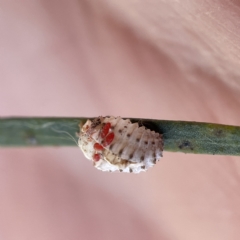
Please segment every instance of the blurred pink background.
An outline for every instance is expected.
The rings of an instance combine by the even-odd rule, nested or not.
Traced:
[[[167,1],[105,0],[94,1],[90,0],[48,0],[24,1],[0,0],[0,116],[45,116],[92,117],[101,115],[212,122],[225,124],[240,125],[240,43],[240,2],[232,0],[228,1],[214,0],[205,1],[171,0]],[[139,175],[115,173],[104,173],[93,168],[91,162],[85,159],[79,148],[30,148],[0,149],[0,240],[51,240],[100,239],[109,240],[136,239],[141,240],[152,239],[175,240],[240,240],[240,158],[236,157],[197,155],[164,152],[164,158],[152,169]]]

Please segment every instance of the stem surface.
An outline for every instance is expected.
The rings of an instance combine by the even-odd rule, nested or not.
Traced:
[[[195,122],[177,121],[142,119],[129,119],[134,122],[138,122],[143,125],[162,134],[164,139],[164,151],[179,152],[201,154],[236,155],[240,155],[240,127],[234,126],[216,124]],[[88,118],[0,118],[0,147],[15,147],[38,146],[77,146],[76,142],[78,139],[77,134],[80,130],[79,125],[83,125]]]

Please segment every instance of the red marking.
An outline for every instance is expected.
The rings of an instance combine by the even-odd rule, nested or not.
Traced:
[[[104,149],[102,145],[98,143],[95,143],[94,145],[94,149],[100,151],[102,151]]]
[[[96,162],[100,160],[100,154],[94,154],[93,157],[93,161],[95,161]]]
[[[111,128],[111,124],[110,123],[106,123],[102,129],[101,134],[100,133],[101,138],[105,138],[109,132],[110,128]]]
[[[104,140],[103,145],[105,147],[111,144],[114,138],[114,133],[112,132],[108,134]]]

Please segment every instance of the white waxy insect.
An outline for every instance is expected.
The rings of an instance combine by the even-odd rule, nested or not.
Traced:
[[[78,144],[86,157],[87,158],[93,161],[94,166],[98,169],[104,171],[115,171],[139,173],[139,172],[144,171],[156,164],[157,161],[162,157],[163,143],[162,135],[144,127],[144,126],[139,127],[139,123],[133,123],[128,119],[125,120],[119,117],[99,117],[93,120],[88,120],[83,126],[79,135],[79,139]]]

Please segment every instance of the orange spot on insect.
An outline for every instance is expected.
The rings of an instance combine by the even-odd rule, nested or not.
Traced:
[[[93,157],[93,161],[95,161],[96,162],[100,160],[100,154],[94,154]]]
[[[108,134],[104,140],[103,145],[105,147],[111,144],[115,136],[113,132],[112,132]]]
[[[111,124],[110,123],[106,123],[102,129],[101,134],[100,133],[101,138],[105,138],[109,132],[110,128],[111,128]]]
[[[102,151],[104,149],[102,145],[98,143],[95,143],[94,145],[94,149],[98,151]]]

